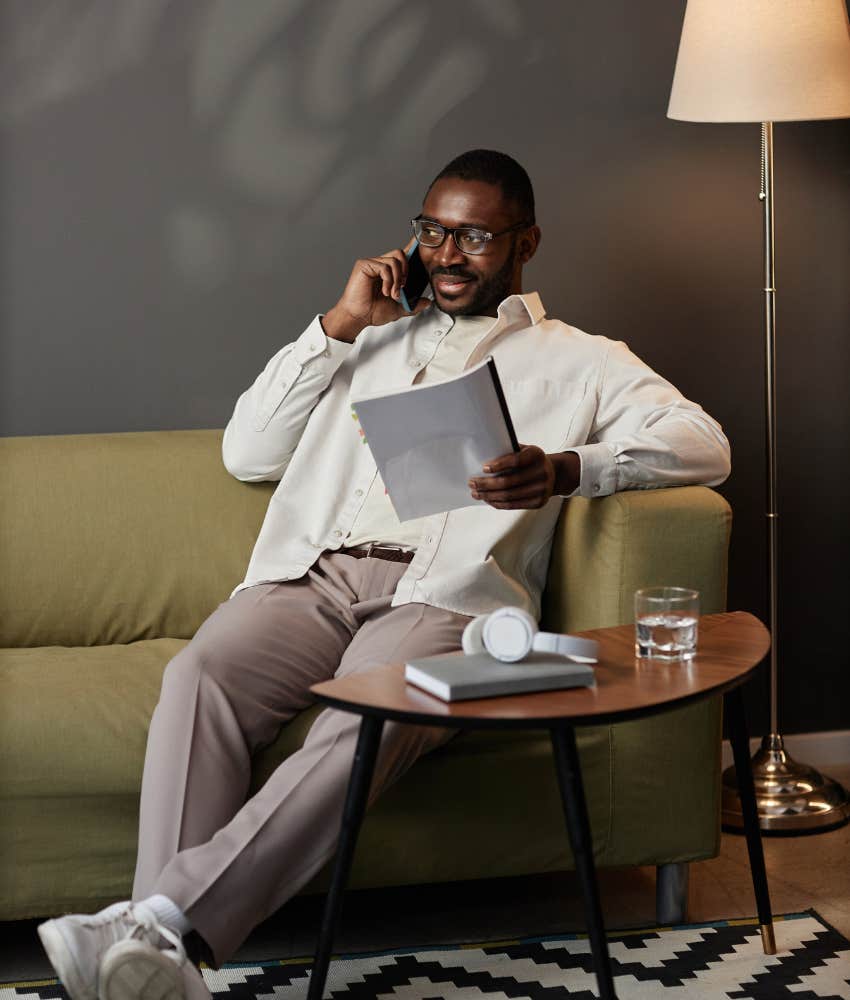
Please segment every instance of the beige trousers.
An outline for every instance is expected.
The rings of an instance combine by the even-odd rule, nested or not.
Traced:
[[[160,892],[176,902],[211,949],[217,965],[229,958],[255,926],[297,892],[334,854],[360,721],[357,715],[327,708],[316,719],[302,748],[281,764],[255,796],[248,798],[252,754],[275,739],[281,727],[314,701],[308,687],[319,681],[367,670],[377,665],[458,649],[468,617],[419,603],[390,607],[392,595],[407,564],[334,553],[323,555],[306,576],[296,581],[250,587],[219,606],[188,644],[168,665],[149,733],[142,786],[138,857],[133,899]],[[384,726],[370,797],[370,802],[421,755],[451,738],[455,730],[387,722]]]

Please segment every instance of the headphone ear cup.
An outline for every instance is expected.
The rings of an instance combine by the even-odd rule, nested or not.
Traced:
[[[522,660],[532,648],[537,626],[532,616],[525,610],[517,607],[507,606],[492,612],[482,627],[482,639],[487,651],[495,658],[505,662],[516,662]]]
[[[470,655],[476,653],[484,652],[485,648],[483,638],[483,631],[486,621],[489,616],[485,614],[477,616],[466,626],[462,635],[462,647],[465,654]]]

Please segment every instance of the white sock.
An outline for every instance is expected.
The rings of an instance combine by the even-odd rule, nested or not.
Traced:
[[[160,923],[178,932],[181,936],[186,934],[193,929],[191,923],[181,909],[169,898],[161,894],[156,894],[142,901],[140,901],[152,911]]]

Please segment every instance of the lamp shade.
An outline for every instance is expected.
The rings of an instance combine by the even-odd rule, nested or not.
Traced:
[[[732,122],[787,121],[850,117],[850,28],[845,0],[688,0],[668,110],[668,117],[685,121]]]

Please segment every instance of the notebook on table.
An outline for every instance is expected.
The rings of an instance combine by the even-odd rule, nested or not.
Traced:
[[[592,685],[594,681],[594,668],[587,664],[574,662],[559,654],[531,652],[523,661],[512,663],[500,661],[486,652],[466,655],[458,654],[439,655],[409,661],[405,668],[405,677],[407,681],[446,701],[454,701]]]

